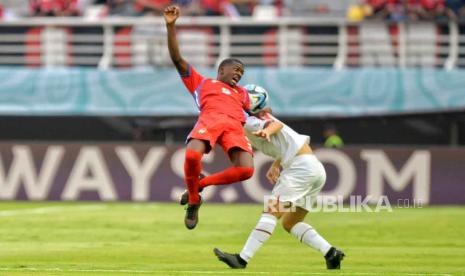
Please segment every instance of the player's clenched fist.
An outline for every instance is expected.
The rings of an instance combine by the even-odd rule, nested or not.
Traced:
[[[180,9],[178,6],[172,5],[165,8],[164,13],[164,17],[167,24],[171,24],[175,23],[175,22],[180,15]]]

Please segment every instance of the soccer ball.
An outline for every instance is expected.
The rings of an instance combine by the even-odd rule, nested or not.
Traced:
[[[266,107],[269,98],[268,93],[263,87],[256,85],[252,84],[248,84],[244,86],[249,95],[250,101],[250,112],[252,113],[256,113]]]

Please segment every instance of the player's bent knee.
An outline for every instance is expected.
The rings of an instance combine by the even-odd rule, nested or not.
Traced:
[[[248,179],[252,177],[254,172],[254,168],[252,167],[239,167],[241,178],[241,180],[244,180]]]
[[[234,167],[235,172],[239,182],[240,181],[241,181],[249,179],[253,175],[254,171],[254,168],[252,167]]]
[[[282,224],[283,228],[288,232],[290,233],[291,230],[297,222],[296,221],[292,221],[286,220],[283,219]]]
[[[187,149],[185,155],[185,163],[188,164],[194,164],[200,161],[202,157],[202,153],[194,150],[191,150]]]
[[[282,221],[282,225],[285,230],[290,233],[291,230],[294,226],[295,225],[300,222],[304,220],[303,219],[302,217],[293,215],[293,213],[286,213],[283,217]]]

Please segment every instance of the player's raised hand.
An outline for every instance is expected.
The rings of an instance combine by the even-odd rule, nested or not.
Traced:
[[[164,18],[166,23],[169,24],[174,24],[177,19],[179,18],[180,14],[180,9],[179,7],[175,5],[172,5],[165,8],[164,13]]]

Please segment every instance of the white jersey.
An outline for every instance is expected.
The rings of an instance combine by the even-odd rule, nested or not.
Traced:
[[[310,142],[310,136],[299,134],[283,123],[283,128],[278,132],[270,137],[272,142],[269,142],[265,139],[253,135],[252,132],[253,132],[265,129],[265,124],[270,121],[280,121],[275,118],[271,114],[267,114],[267,118],[261,119],[254,116],[250,116],[248,117],[244,126],[246,134],[252,146],[261,151],[265,154],[281,161],[282,167],[287,167],[291,161],[304,144]]]

